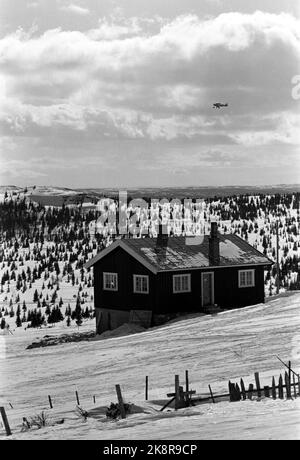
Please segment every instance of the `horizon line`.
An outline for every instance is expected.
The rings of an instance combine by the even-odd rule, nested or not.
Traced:
[[[71,190],[98,189],[112,189],[121,190],[128,189],[126,190],[139,189],[158,189],[165,188],[172,189],[195,188],[227,188],[232,187],[239,188],[243,188],[247,187],[252,188],[257,188],[270,187],[270,188],[286,186],[292,187],[293,186],[300,186],[300,182],[288,183],[264,184],[247,184],[213,185],[177,185],[151,185],[123,186],[119,185],[113,186],[87,186],[73,187],[69,186],[57,185],[29,185],[19,186],[21,185],[8,184],[4,185],[0,184],[0,188],[10,187],[21,188],[19,189],[26,188],[40,187],[51,188],[57,188]]]

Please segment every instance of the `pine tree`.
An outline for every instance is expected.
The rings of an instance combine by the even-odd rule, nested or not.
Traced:
[[[39,298],[37,288],[34,293],[33,300],[33,302],[38,302]]]
[[[89,308],[87,306],[83,315],[83,317],[88,319],[90,316]]]
[[[71,316],[71,308],[69,303],[68,305],[65,312],[65,316]]]
[[[21,327],[22,326],[22,322],[20,316],[20,311],[18,311],[16,315],[16,325],[17,327]]]
[[[78,327],[81,326],[82,322],[82,312],[80,300],[79,295],[77,298],[75,310],[75,318],[74,318],[76,323]]]

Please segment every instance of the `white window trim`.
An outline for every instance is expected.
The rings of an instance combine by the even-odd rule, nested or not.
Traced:
[[[185,293],[191,292],[191,274],[180,274],[178,275],[173,275],[173,292],[174,294]],[[176,283],[175,282],[176,278],[181,278],[184,277],[188,277],[188,285],[187,289],[181,290],[176,290],[175,287]]]
[[[239,270],[238,275],[238,287],[240,288],[244,288],[255,287],[255,269],[252,269],[248,270]],[[249,273],[247,272],[252,272],[252,284],[241,285],[241,274],[244,273]]]
[[[133,292],[137,294],[149,294],[149,276],[147,275],[140,275],[134,274],[133,277]],[[136,281],[138,278],[142,278],[147,280],[147,291],[137,291],[136,288]]]
[[[118,291],[118,273],[112,272],[103,272],[103,290],[107,291],[111,291],[115,292]],[[105,279],[107,275],[112,275],[116,276],[116,287],[114,288],[107,288],[106,285]]]

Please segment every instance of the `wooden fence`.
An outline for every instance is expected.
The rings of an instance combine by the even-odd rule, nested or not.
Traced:
[[[287,364],[277,357],[288,370],[284,374],[280,374],[277,385],[274,375],[270,385],[261,386],[260,377],[258,372],[254,372],[254,377],[255,383],[250,383],[247,390],[243,378],[238,382],[234,383],[230,381],[228,383],[228,393],[219,394],[213,393],[212,386],[208,384],[209,396],[204,396],[196,395],[194,390],[189,390],[188,371],[186,371],[186,391],[179,384],[179,376],[175,375],[175,392],[166,395],[171,398],[161,409],[161,411],[168,407],[174,402],[175,410],[192,405],[208,403],[215,403],[225,401],[234,402],[244,400],[252,400],[255,396],[259,401],[261,398],[284,399],[294,399],[300,396],[300,376],[291,368],[291,361]],[[148,378],[147,380],[147,393],[148,391]]]
[[[258,372],[254,372],[254,377],[255,383],[250,383],[247,390],[243,378],[238,382],[228,382],[228,393],[218,394],[213,392],[211,385],[208,384],[209,396],[197,395],[195,390],[190,389],[189,371],[185,370],[185,388],[180,384],[179,375],[175,374],[174,385],[174,392],[166,394],[169,399],[159,410],[163,411],[174,403],[175,410],[200,404],[215,403],[226,401],[235,402],[240,401],[251,400],[255,397],[259,400],[263,398],[278,399],[294,399],[300,396],[300,376],[292,368],[290,360],[287,365],[277,356],[279,360],[288,370],[279,376],[277,385],[273,375],[271,385],[261,385],[260,377]],[[121,414],[121,418],[127,418],[120,385],[115,385],[119,408]],[[4,407],[0,407],[0,413],[7,436],[12,435],[6,412]],[[149,376],[145,377],[145,400],[149,400]],[[53,398],[48,394],[48,402],[51,410],[53,408]],[[78,391],[76,389],[75,394],[76,403],[80,408],[80,403]],[[96,396],[93,394],[93,401],[96,405]],[[12,403],[9,403],[11,409],[13,409]]]

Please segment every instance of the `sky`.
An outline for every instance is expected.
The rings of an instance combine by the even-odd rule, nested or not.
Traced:
[[[298,1],[291,0],[102,0],[0,0],[0,185],[48,185],[68,187],[99,187],[256,185],[300,183],[300,10]],[[215,102],[229,103],[228,107],[219,110],[212,107]]]

